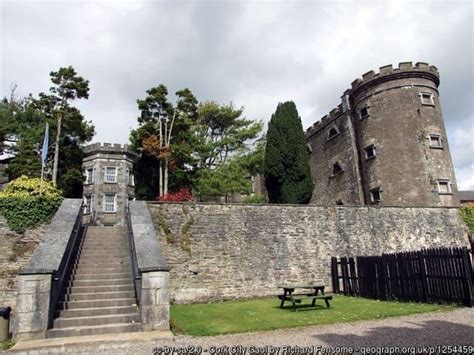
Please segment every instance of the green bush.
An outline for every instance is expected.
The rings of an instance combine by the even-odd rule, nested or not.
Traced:
[[[0,192],[0,213],[6,218],[8,225],[13,231],[21,233],[28,229],[49,221],[56,211],[63,199],[59,190],[50,181],[43,181],[42,193],[40,196],[40,179],[23,176],[12,181],[5,190]]]
[[[467,225],[471,233],[474,233],[474,207],[462,207],[460,210],[461,217],[463,220]]]
[[[262,204],[266,203],[266,199],[264,195],[256,194],[255,195],[251,195],[246,197],[243,199],[243,203],[252,204]]]

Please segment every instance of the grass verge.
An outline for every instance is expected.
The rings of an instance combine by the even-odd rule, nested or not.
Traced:
[[[453,310],[455,306],[399,302],[387,302],[354,297],[335,295],[330,310],[320,304],[315,307],[301,307],[297,312],[293,312],[290,306],[285,305],[283,309],[279,309],[279,300],[275,298],[253,299],[249,300],[202,304],[180,305],[171,305],[172,330],[177,333],[181,333],[198,336],[209,336],[225,334],[250,332],[316,325],[351,322],[352,321],[378,319],[420,313]]]

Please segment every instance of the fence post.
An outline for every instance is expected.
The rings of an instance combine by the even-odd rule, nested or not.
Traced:
[[[423,250],[422,250],[417,253],[419,266],[420,276],[422,291],[422,299],[423,303],[428,301],[427,297],[428,293],[427,286],[427,282],[425,266],[424,259],[424,254]]]
[[[464,284],[465,282],[465,290],[464,301],[465,301],[464,305],[471,307],[473,306],[473,295],[472,272],[472,266],[469,259],[468,251],[467,247],[463,247],[461,251],[463,268],[463,273],[465,277]]]
[[[337,261],[337,257],[332,257],[331,260],[331,267],[332,285],[332,289],[334,293],[338,293],[340,292],[339,285],[338,264]]]

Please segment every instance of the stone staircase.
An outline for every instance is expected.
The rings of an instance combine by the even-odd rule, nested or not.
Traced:
[[[97,227],[89,226],[81,244],[71,275],[70,280],[64,287],[56,313],[53,328],[47,331],[47,338],[50,338],[131,332],[141,331],[140,319],[136,302],[133,282],[132,267],[128,248],[126,228],[114,227]]]

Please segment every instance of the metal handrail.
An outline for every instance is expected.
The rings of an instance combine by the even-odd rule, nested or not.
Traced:
[[[141,285],[142,277],[138,267],[138,265],[135,247],[133,232],[132,228],[130,210],[127,203],[126,209],[127,231],[129,250],[132,263],[133,273],[134,286],[136,299],[138,306],[140,304],[141,294]]]
[[[70,275],[70,272],[76,259],[80,243],[84,235],[85,227],[82,222],[83,216],[83,204],[81,204],[73,229],[66,248],[60,263],[58,270],[54,271],[52,275],[51,286],[51,292],[49,312],[49,326],[51,329],[54,318],[55,311],[60,300],[61,295],[65,282]]]

